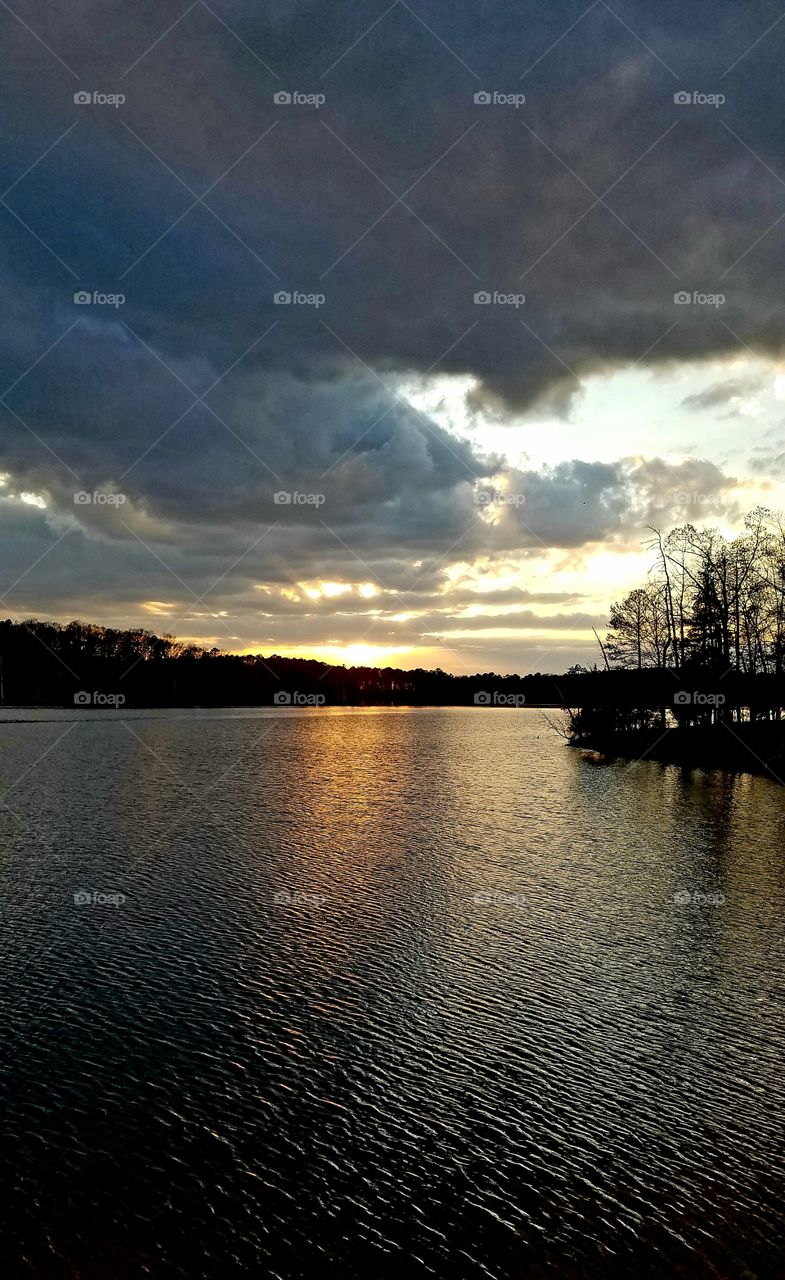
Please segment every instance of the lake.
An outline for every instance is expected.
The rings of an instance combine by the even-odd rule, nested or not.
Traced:
[[[536,710],[3,711],[0,726],[0,856],[2,860],[3,1253],[9,1275],[110,1280],[126,1277],[492,1277],[768,1277],[785,1274],[785,801],[779,785],[747,774],[693,773],[649,762],[601,764],[566,747]]]

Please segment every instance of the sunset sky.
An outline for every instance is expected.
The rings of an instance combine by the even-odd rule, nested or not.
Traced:
[[[780,275],[785,259],[785,171],[780,163],[785,22],[775,4],[710,0],[538,5],[496,0],[270,0],[165,0],[127,5],[108,0],[15,1],[0,8],[4,68],[0,171],[3,309],[0,488],[3,553],[0,614],[144,627],[231,651],[310,655],[340,662],[482,671],[557,671],[598,657],[591,629],[604,630],[610,603],[646,576],[648,527],[708,521],[733,534],[753,506],[785,507],[785,363]]]

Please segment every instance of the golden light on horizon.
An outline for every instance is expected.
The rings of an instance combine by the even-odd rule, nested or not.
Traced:
[[[413,653],[410,646],[378,646],[371,644],[358,642],[340,647],[338,651],[342,656],[340,660],[345,662],[349,665],[376,665],[392,656],[400,656]]]
[[[238,651],[243,655],[255,655],[260,654],[320,661],[334,665],[379,667],[388,666],[412,667],[422,665],[433,660],[435,650],[405,645],[376,645],[368,642],[303,645],[279,645],[271,642],[262,646],[258,645]]]

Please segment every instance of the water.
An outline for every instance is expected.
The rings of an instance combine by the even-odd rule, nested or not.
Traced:
[[[3,712],[0,765],[9,808],[0,811],[2,878],[3,1200],[5,1274],[44,1277],[389,1277],[768,1277],[784,1275],[785,811],[782,789],[761,777],[687,773],[653,763],[601,766],[564,747],[533,710],[105,712]],[[674,894],[724,897],[676,903]]]

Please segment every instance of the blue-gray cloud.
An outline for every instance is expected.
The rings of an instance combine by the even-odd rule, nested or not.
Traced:
[[[784,29],[758,40],[772,18],[725,0],[655,6],[632,0],[616,15],[604,3],[513,7],[496,0],[473,3],[304,0],[286,5],[241,0],[126,6],[107,0],[60,0],[25,7],[25,25],[3,9],[0,26],[11,69],[0,90],[6,125],[0,141],[4,330],[0,367],[0,464],[13,490],[41,493],[48,511],[2,507],[25,549],[3,567],[10,583],[73,518],[79,525],[23,582],[37,609],[131,607],[139,597],[168,599],[161,560],[198,591],[242,557],[225,579],[223,607],[245,613],[260,582],[319,576],[376,577],[399,589],[421,573],[430,590],[452,559],[624,539],[667,504],[668,486],[711,494],[730,483],[717,472],[692,478],[581,459],[540,473],[517,473],[397,399],[405,382],[436,372],[474,375],[473,403],[502,417],[537,408],[564,413],[583,376],[604,367],[698,358],[744,348],[779,353],[782,237],[777,230],[784,181],[776,123]],[[472,497],[480,480],[525,497],[488,518]],[[73,507],[77,489],[123,491],[124,508]],[[679,289],[724,294],[721,307],[674,304]],[[73,303],[80,289],[125,295],[121,306]],[[724,105],[676,104],[674,92],[723,93]],[[275,503],[278,491],[322,494],[322,506]],[[74,103],[75,92],[123,94],[123,105]],[[325,95],[323,104],[275,104],[281,92]],[[275,303],[280,291],[313,301]],[[526,94],[525,106],[500,100],[504,94]]]

